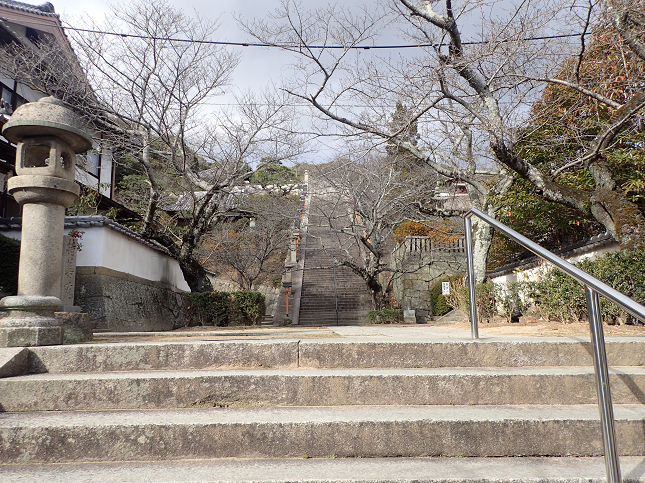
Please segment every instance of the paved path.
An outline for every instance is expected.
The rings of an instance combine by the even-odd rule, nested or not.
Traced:
[[[361,326],[297,327],[234,327],[224,328],[206,327],[195,330],[178,330],[166,332],[95,333],[95,342],[165,341],[182,340],[289,339],[307,339],[311,338],[352,340],[440,342],[450,340],[471,341],[471,335],[469,330],[454,329],[447,325],[365,325]],[[589,341],[589,336],[534,337],[521,335],[507,335],[491,334],[480,329],[479,335],[482,342],[505,341],[525,341],[538,339],[542,341],[572,341],[576,342]],[[606,339],[616,340],[641,339],[640,337],[606,336]]]

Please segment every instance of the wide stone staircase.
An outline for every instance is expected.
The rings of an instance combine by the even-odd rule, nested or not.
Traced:
[[[306,237],[305,259],[298,325],[311,326],[354,325],[367,322],[367,312],[372,309],[371,297],[363,280],[348,268],[340,266],[332,268],[331,250],[333,250],[328,229],[311,226]]]
[[[319,214],[321,210],[330,213],[324,206],[327,202],[324,197],[313,194],[309,222],[304,242],[304,265],[298,325],[310,326],[355,325],[367,322],[367,314],[373,307],[370,293],[361,277],[355,274],[350,268],[343,266],[334,266],[334,257],[341,260],[346,257],[345,253],[357,260],[360,256],[357,247],[346,242],[341,245],[338,238],[329,230],[329,220]]]
[[[568,338],[430,339],[417,326],[408,337],[308,337],[285,339],[110,343],[0,350],[0,464],[0,482],[83,482],[178,481],[225,482],[515,482],[604,482],[601,435],[589,342]],[[615,338],[607,342],[619,450],[622,457],[624,481],[645,481],[645,342],[639,338]]]

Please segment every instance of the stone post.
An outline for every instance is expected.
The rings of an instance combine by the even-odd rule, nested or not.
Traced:
[[[18,295],[0,299],[0,309],[10,312],[8,316],[0,320],[0,347],[46,345],[62,344],[63,338],[62,322],[53,315],[60,306],[64,219],[65,211],[78,197],[81,188],[74,182],[76,154],[84,152],[91,148],[92,141],[80,118],[55,98],[49,97],[33,103],[25,104],[17,109],[3,129],[3,136],[17,145],[16,174],[8,183],[8,190],[23,208],[18,288]]]
[[[61,304],[61,311],[68,312],[80,312],[80,307],[74,306],[74,296],[76,269],[76,264],[78,248],[76,240],[71,236],[64,236],[63,241],[62,266],[62,275],[60,296]]]
[[[299,235],[297,231],[293,231],[290,239],[289,252],[289,264],[292,266],[297,263],[298,237]]]

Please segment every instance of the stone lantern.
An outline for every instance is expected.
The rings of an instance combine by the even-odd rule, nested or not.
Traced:
[[[53,315],[61,305],[60,294],[65,209],[73,204],[80,192],[80,187],[75,182],[75,170],[76,154],[89,150],[92,145],[92,140],[81,119],[58,99],[49,97],[36,102],[21,105],[14,113],[2,132],[3,136],[17,145],[16,175],[8,180],[8,191],[23,208],[18,288],[18,295],[6,297],[0,301],[0,310],[9,312],[8,317],[0,319],[0,347],[62,344],[63,335],[62,322]]]

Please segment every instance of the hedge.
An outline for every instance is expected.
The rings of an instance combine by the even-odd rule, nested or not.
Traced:
[[[454,275],[456,276],[446,277],[437,281],[430,291],[430,303],[433,316],[440,316],[444,315],[454,308],[447,301],[444,295],[442,295],[442,282],[450,282],[462,279],[464,275]],[[451,286],[454,286],[451,282]]]
[[[185,293],[184,296],[188,303],[187,311],[190,318],[189,325],[210,325],[222,327],[232,325],[251,325],[258,324],[266,312],[266,304],[264,295],[258,292],[225,292]]]
[[[251,292],[240,291],[232,293],[231,309],[230,316],[234,319],[235,325],[255,325],[259,323],[266,313],[266,307],[265,296],[259,292]]]
[[[557,269],[552,269],[545,274],[540,282],[528,283],[528,294],[534,300],[536,308],[546,317],[564,322],[569,321],[576,321],[586,318],[587,312],[586,300],[583,286],[572,278]],[[608,253],[592,261],[584,260],[575,264],[579,268],[641,304],[645,303],[645,251],[635,252],[614,252]],[[626,313],[619,309],[617,305],[601,297],[601,306],[604,320],[609,323],[624,322],[630,320]]]

